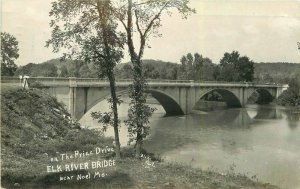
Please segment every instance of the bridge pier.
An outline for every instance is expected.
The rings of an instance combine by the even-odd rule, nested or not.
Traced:
[[[69,108],[68,110],[72,118],[75,118],[76,112],[75,114],[76,102],[75,104],[76,100],[76,87],[70,87],[69,90]]]
[[[69,80],[69,112],[72,118],[75,118],[76,116],[76,95],[77,97],[76,93],[77,85],[76,78],[74,77],[70,77]]]
[[[248,95],[247,97],[245,93],[246,88],[244,87],[243,87],[239,89],[239,96],[241,107],[245,107],[246,104],[248,99]]]

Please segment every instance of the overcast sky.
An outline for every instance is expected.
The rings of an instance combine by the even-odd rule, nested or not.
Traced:
[[[234,50],[239,51],[241,55],[246,55],[256,62],[291,62],[300,63],[300,50],[297,49],[297,41],[300,41],[300,0],[191,0],[191,6],[196,9],[197,13],[191,16],[187,20],[183,20],[177,14],[173,14],[172,17],[163,17],[163,25],[161,29],[162,38],[152,38],[150,41],[151,48],[145,50],[144,59],[157,59],[174,62],[178,62],[183,55],[190,52],[193,53],[197,52],[212,59],[214,63],[218,63],[225,52],[230,52]],[[45,41],[50,38],[51,30],[49,23],[50,19],[48,15],[51,8],[50,3],[53,0],[2,0],[1,13],[1,30],[13,34],[19,42],[20,56],[16,64],[23,65],[32,62],[37,64],[53,58],[59,57],[59,54],[52,53],[51,49],[45,48]],[[128,61],[128,55],[124,61]]]

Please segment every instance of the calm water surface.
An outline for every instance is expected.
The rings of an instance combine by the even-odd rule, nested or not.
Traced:
[[[160,155],[167,161],[173,161],[188,164],[194,167],[199,167],[203,169],[212,169],[222,173],[227,173],[230,169],[237,173],[245,174],[250,177],[255,175],[259,181],[268,182],[279,186],[285,188],[295,189],[300,187],[300,112],[293,111],[274,106],[264,106],[250,105],[246,108],[221,110],[205,113],[175,117],[164,117],[165,113],[161,106],[154,105],[158,109],[151,120],[151,133],[145,142],[144,146],[149,152],[153,152]],[[92,128],[99,128],[97,122],[92,120],[88,112],[80,121],[82,125]],[[127,145],[127,137],[126,126],[123,124],[120,130],[120,135],[122,146]],[[104,110],[108,108],[107,102],[101,102],[90,111]],[[121,119],[125,119],[128,105],[124,103],[120,108],[120,113]],[[113,136],[113,130],[111,129],[106,132],[106,136]]]

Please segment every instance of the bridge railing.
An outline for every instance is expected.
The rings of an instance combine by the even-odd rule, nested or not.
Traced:
[[[29,86],[32,85],[30,86],[34,85],[38,86],[39,85],[44,86],[42,85],[49,86],[66,85],[69,85],[70,81],[69,83],[69,78],[50,77],[30,77],[28,80]]]
[[[18,83],[20,81],[19,77],[12,77],[2,76],[1,79],[1,83]]]
[[[146,80],[150,83],[192,83],[195,81],[193,80],[168,80],[152,79],[148,79]],[[88,78],[73,78],[78,82],[108,82],[108,80],[106,79]],[[116,79],[116,82],[131,82],[129,83],[133,82],[133,79]]]

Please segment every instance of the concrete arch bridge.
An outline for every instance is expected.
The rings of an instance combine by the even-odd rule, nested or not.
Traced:
[[[194,108],[196,103],[205,95],[213,91],[217,91],[223,98],[226,102],[228,107],[244,107],[251,95],[256,91],[263,96],[269,96],[275,99],[288,87],[287,85],[269,84],[260,84],[240,82],[241,83],[209,82],[197,82],[186,80],[148,80],[148,84],[149,88],[147,92],[151,94],[163,107],[168,115],[172,115],[189,114]],[[50,94],[56,97],[58,101],[62,102],[67,106],[72,118],[79,119],[91,108],[99,102],[103,100],[110,95],[110,89],[108,81],[89,78],[50,78],[40,77],[38,78],[29,78],[28,82],[31,87],[43,88]],[[126,91],[131,83],[131,80],[121,80],[116,82],[117,92]]]

